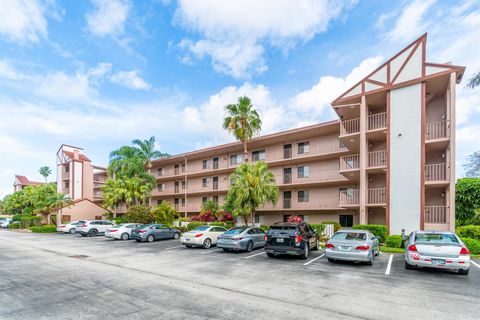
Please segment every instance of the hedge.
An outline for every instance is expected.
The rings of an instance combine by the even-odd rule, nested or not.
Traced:
[[[8,229],[20,229],[21,227],[21,223],[18,221],[14,221],[8,225]]]
[[[385,225],[367,224],[359,224],[361,225],[356,225],[352,227],[352,229],[363,230],[368,230],[369,231],[380,238],[379,240],[382,244],[383,243],[385,242],[387,233],[387,229]]]
[[[461,238],[461,239],[465,245],[469,250],[471,254],[479,255],[480,253],[480,240],[478,240],[470,238]]]
[[[191,222],[186,226],[188,227],[186,227],[188,231],[192,230],[200,226],[207,225],[207,223],[203,222]]]
[[[265,232],[269,230],[270,226],[266,225],[261,225],[260,227],[264,232],[265,230]]]
[[[480,240],[480,226],[471,225],[467,225],[467,226],[458,227],[456,230],[457,235],[461,238],[469,238],[473,239]]]
[[[310,224],[310,227],[320,235],[322,235],[324,233],[326,225],[324,224]]]
[[[341,226],[338,222],[332,221],[323,221],[320,223],[325,225],[328,224],[333,224],[334,226],[334,232],[337,232],[341,227]]]
[[[389,235],[391,236],[387,236],[385,243],[387,247],[394,248],[402,248],[402,236],[400,235]]]
[[[37,233],[53,233],[57,232],[57,227],[54,225],[43,225],[38,227],[36,226],[29,228],[32,232]]]

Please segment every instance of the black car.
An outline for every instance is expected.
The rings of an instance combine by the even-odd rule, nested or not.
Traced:
[[[311,250],[318,250],[319,246],[319,237],[317,232],[312,229],[308,223],[302,222],[283,222],[279,223],[276,223],[270,227],[265,236],[266,243],[265,246],[265,251],[269,257],[273,257],[277,255],[295,255],[299,256],[303,259],[308,259]]]
[[[143,241],[152,242],[155,240],[166,239],[179,239],[180,235],[180,231],[162,224],[146,224],[132,230],[131,233],[131,238],[132,238],[139,242]]]

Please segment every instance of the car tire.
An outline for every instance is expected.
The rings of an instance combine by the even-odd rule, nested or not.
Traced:
[[[140,242],[142,241],[138,239],[134,239],[137,241],[135,242]]]
[[[331,258],[327,258],[328,262],[333,263],[337,262],[336,261],[336,260]]]
[[[309,256],[310,250],[308,242],[307,244],[306,242],[304,252],[301,256],[301,257],[303,260],[307,260]]]
[[[252,252],[253,250],[253,242],[251,241],[249,241],[246,246],[246,252]]]
[[[129,240],[129,236],[128,233],[123,233],[121,236],[121,240]]]
[[[186,249],[187,248],[191,248],[192,246],[193,245],[185,244]]]
[[[180,237],[181,236],[177,233],[174,233],[173,238],[173,239],[178,240]]]
[[[98,230],[95,229],[91,229],[88,234],[90,237],[94,237],[98,235]]]
[[[380,249],[378,248],[375,254],[375,256],[379,256],[380,252]]]
[[[319,249],[319,241],[317,238],[316,243],[313,249],[311,250],[315,251],[318,251]]]
[[[375,254],[372,250],[372,254],[370,260],[366,263],[368,266],[372,266],[374,262],[374,258]]]
[[[69,234],[75,234],[76,233],[76,229],[75,228],[71,228],[69,231]]]
[[[406,260],[405,262],[405,269],[408,270],[413,270],[414,268],[414,266],[409,264]]]
[[[275,257],[276,256],[272,253],[268,253],[267,251],[267,256],[271,258]]]
[[[204,240],[203,244],[203,248],[205,249],[209,249],[211,247],[212,243],[212,241],[208,238]]]
[[[223,248],[223,251],[228,252],[231,250],[227,248]]]
[[[153,235],[148,235],[146,239],[148,243],[149,242],[150,243],[154,241],[155,240]]]
[[[468,275],[469,273],[469,269],[459,269],[458,272],[460,275]]]
[[[81,236],[85,237],[89,234],[81,234]]]

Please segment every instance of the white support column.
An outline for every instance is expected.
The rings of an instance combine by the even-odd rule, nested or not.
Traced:
[[[366,135],[368,114],[367,109],[365,96],[362,96],[360,108],[360,184],[359,193],[360,199],[359,203],[360,207],[359,218],[359,224],[368,224],[368,216],[366,208],[368,188],[367,183],[367,177],[366,173],[367,159],[368,152],[367,147]]]
[[[455,183],[456,179],[455,172],[455,164],[456,166],[455,157],[455,139],[456,135],[455,130],[455,113],[456,105],[455,107],[456,95],[456,73],[450,73],[450,79],[449,90],[446,90],[449,94],[447,101],[448,101],[449,107],[447,110],[447,130],[450,134],[449,154],[447,156],[447,160],[450,164],[449,173],[450,184],[449,186],[447,204],[449,207],[447,213],[449,216],[449,231],[455,231]]]

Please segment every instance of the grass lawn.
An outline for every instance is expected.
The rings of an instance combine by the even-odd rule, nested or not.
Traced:
[[[392,248],[384,246],[380,246],[380,251],[386,253],[401,253],[403,254],[405,252],[403,248]]]

